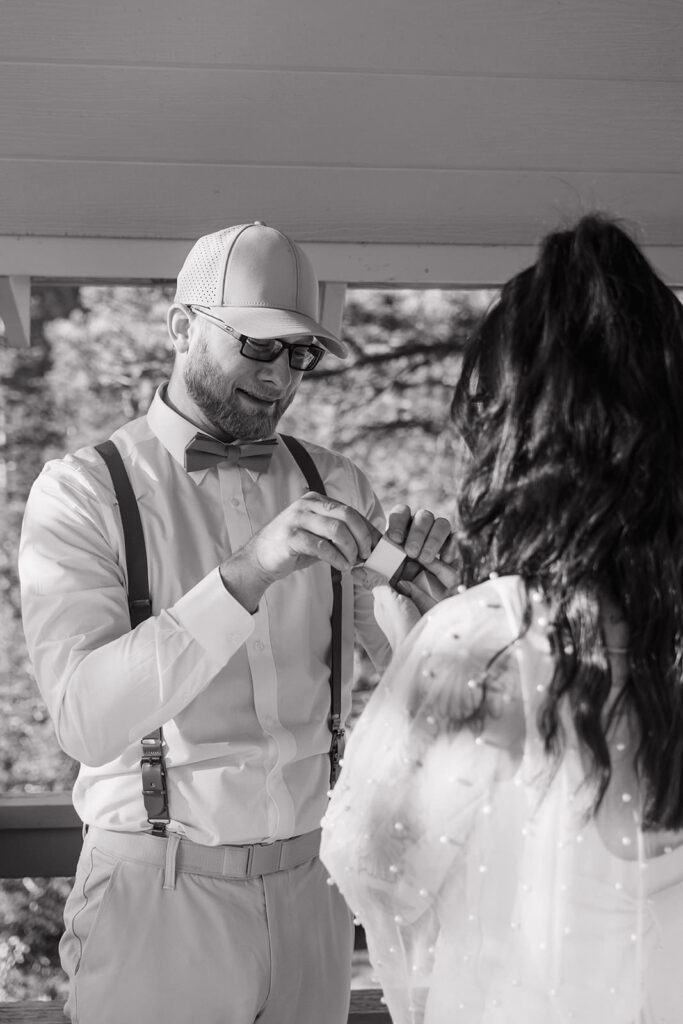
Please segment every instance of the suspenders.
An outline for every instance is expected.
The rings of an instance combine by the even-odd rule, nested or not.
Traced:
[[[331,734],[330,759],[330,788],[334,787],[339,773],[340,761],[344,751],[345,731],[342,727],[341,708],[342,601],[341,571],[331,566],[331,577],[333,600],[331,619],[330,690],[330,713],[328,722]],[[295,438],[287,435],[280,435],[299,467],[308,484],[309,489],[325,495],[325,487],[309,451]]]
[[[132,629],[151,615],[148,568],[144,536],[137,502],[120,454],[113,441],[109,440],[95,446],[109,470],[119,506],[123,530],[128,580],[128,602]],[[338,776],[345,738],[341,715],[342,588],[340,571],[331,567],[333,602],[331,619],[332,639],[330,661],[330,712],[328,721],[331,734],[330,757],[330,787],[334,786]],[[169,822],[168,791],[163,749],[163,733],[161,727],[143,737],[141,763],[143,800],[153,834],[164,836]],[[310,454],[298,440],[288,435],[280,435],[307,482],[309,489],[325,495],[324,484]]]
[[[132,629],[152,615],[145,541],[137,502],[120,454],[114,442],[109,440],[95,446],[107,466],[111,476],[119,506],[123,530],[128,580],[128,602]],[[163,749],[163,733],[161,726],[143,737],[141,758],[142,790],[145,809],[154,834],[165,835],[169,820],[167,783]]]

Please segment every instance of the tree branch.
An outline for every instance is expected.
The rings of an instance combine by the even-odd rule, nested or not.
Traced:
[[[364,424],[361,430],[356,431],[345,438],[347,442],[353,442],[371,433],[391,435],[397,430],[414,429],[419,429],[432,436],[440,436],[447,426],[447,421],[441,422],[432,418],[425,418],[413,417],[378,423]]]
[[[445,355],[459,355],[462,349],[453,345],[453,338],[447,341],[428,344],[413,342],[385,352],[377,353],[364,353],[354,344],[354,349],[359,353],[357,358],[352,362],[337,368],[324,368],[313,371],[314,378],[331,378],[350,371],[368,366],[382,366],[400,359],[418,355],[425,356],[422,365],[427,365]]]

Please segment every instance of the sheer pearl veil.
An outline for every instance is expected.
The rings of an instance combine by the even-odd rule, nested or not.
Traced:
[[[323,821],[322,860],[366,930],[371,959],[395,1024],[560,1024],[630,1024],[681,1020],[679,954],[683,941],[683,836],[644,835],[638,825],[639,799],[627,729],[613,736],[614,777],[597,819],[589,815],[593,799],[570,715],[561,714],[567,742],[559,767],[549,762],[536,726],[537,713],[554,671],[546,609],[540,594],[528,591],[520,577],[509,576],[486,582],[440,604],[418,622],[399,649],[351,736],[341,777]]]

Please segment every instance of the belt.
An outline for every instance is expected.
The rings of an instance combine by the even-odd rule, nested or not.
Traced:
[[[179,839],[175,861],[177,871],[208,876],[239,878],[257,877],[300,866],[319,855],[321,828],[289,839],[257,844],[209,846],[198,844],[186,839]],[[166,851],[170,838],[143,833],[116,832],[91,826],[87,834],[88,840],[99,850],[121,859],[136,861],[163,867],[166,861]]]

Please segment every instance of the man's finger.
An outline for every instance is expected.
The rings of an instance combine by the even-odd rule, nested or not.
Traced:
[[[351,507],[330,497],[314,494],[304,495],[304,500],[307,504],[307,510],[324,520],[341,523],[352,537],[357,550],[357,556],[351,552],[347,552],[354,563],[368,558],[374,546],[381,536],[380,531],[359,512]],[[306,527],[316,532],[316,528],[308,519]],[[320,525],[321,532],[326,536],[330,536],[329,532]]]
[[[449,521],[443,517],[435,519],[423,543],[421,551],[416,556],[422,563],[426,565],[432,562],[440,551],[451,534],[451,525]]]
[[[413,517],[403,546],[406,552],[410,557],[418,558],[423,548],[424,543],[434,524],[435,520],[433,513],[426,509],[418,509]]]
[[[293,539],[299,534],[312,537],[330,544],[334,546],[350,567],[363,560],[363,550],[371,548],[366,534],[363,540],[359,541],[344,517],[332,515],[318,514],[312,509],[302,509],[291,527],[291,534]]]
[[[303,558],[311,561],[304,564],[309,564],[316,561],[322,561],[344,572],[351,570],[354,564],[353,559],[348,557],[339,541],[326,537],[319,532],[307,530],[303,524],[291,530],[288,539],[290,553],[299,559]],[[299,567],[304,567],[300,563]]]
[[[386,534],[389,540],[403,547],[411,521],[412,515],[410,508],[404,504],[397,504],[391,510],[388,516]]]

